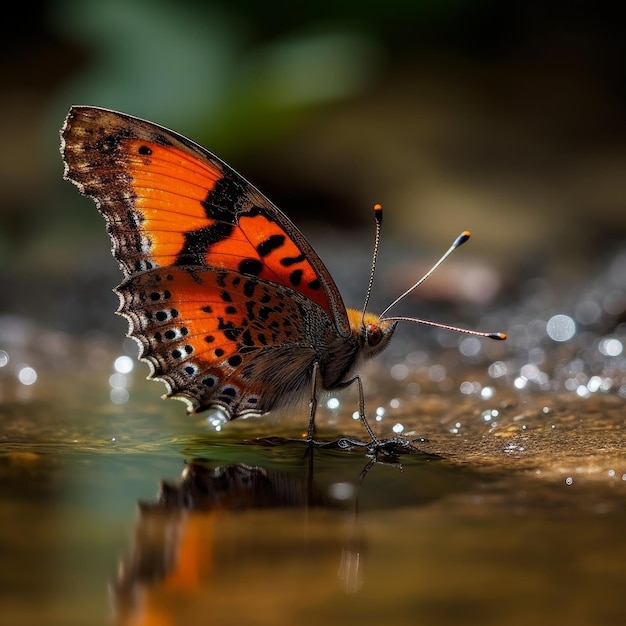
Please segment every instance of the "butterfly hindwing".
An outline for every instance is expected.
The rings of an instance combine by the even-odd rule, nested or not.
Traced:
[[[306,329],[307,320],[320,309],[307,310],[311,303],[287,288],[235,272],[224,270],[197,271],[188,267],[154,269],[136,274],[123,282],[116,290],[120,298],[119,312],[130,321],[129,334],[141,344],[140,357],[151,365],[151,378],[164,381],[168,388],[168,396],[186,399],[192,411],[200,411],[215,405],[223,406],[231,417],[248,412],[265,412],[291,394],[295,396],[310,382],[315,353]]]
[[[127,280],[138,273],[158,268],[195,267],[199,272],[209,268],[232,271],[292,289],[324,310],[342,336],[350,333],[345,306],[330,274],[305,238],[289,219],[255,188],[227,165],[200,146],[173,132],[149,122],[123,114],[94,107],[72,107],[62,130],[62,152],[66,166],[65,177],[75,183],[84,194],[94,198],[107,223],[114,254]]]

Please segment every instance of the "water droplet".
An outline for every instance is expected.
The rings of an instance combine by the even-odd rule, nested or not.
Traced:
[[[446,368],[441,365],[432,365],[429,369],[429,377],[431,381],[436,382],[440,382],[445,379],[446,375]]]
[[[622,342],[618,339],[613,337],[606,337],[601,340],[598,346],[599,352],[604,355],[613,357],[621,355],[623,351],[623,346]]]
[[[508,371],[507,366],[504,362],[500,361],[496,361],[489,366],[488,371],[489,376],[493,378],[498,378],[506,375]]]
[[[576,325],[574,320],[568,315],[558,314],[549,319],[546,325],[546,331],[549,337],[555,341],[562,342],[567,341],[575,335],[576,331]]]
[[[328,495],[332,498],[338,500],[347,500],[353,497],[355,492],[355,488],[353,484],[348,482],[338,482],[331,484],[328,488]]]
[[[494,395],[496,390],[492,387],[484,387],[480,392],[481,397],[486,400],[491,399]]]
[[[332,397],[326,401],[327,408],[331,409],[331,410],[339,408],[340,404],[340,400],[338,398]]]
[[[29,386],[33,384],[37,381],[37,373],[35,369],[31,367],[26,365],[18,366],[17,376],[19,381],[24,385]]]
[[[129,393],[126,388],[112,388],[110,391],[110,399],[112,403],[119,405],[127,403],[129,399]]]
[[[134,364],[133,360],[127,356],[121,356],[116,358],[114,362],[114,370],[122,374],[126,374],[129,373],[133,370]]]
[[[476,337],[467,337],[462,339],[459,343],[459,351],[465,356],[472,357],[478,355],[482,349],[482,344],[480,340]]]
[[[408,377],[410,372],[408,366],[403,363],[399,363],[393,365],[390,370],[390,374],[393,379],[398,380],[404,380]]]

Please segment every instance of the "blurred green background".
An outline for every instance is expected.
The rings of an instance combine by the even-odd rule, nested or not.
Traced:
[[[108,291],[120,278],[101,219],[92,203],[62,178],[58,131],[71,103],[100,105],[147,118],[183,133],[222,157],[275,201],[310,236],[342,287],[353,282],[365,286],[371,237],[371,205],[382,201],[386,210],[379,289],[396,293],[420,273],[422,264],[438,255],[461,229],[472,229],[476,238],[420,297],[461,297],[453,268],[476,269],[475,282],[461,281],[478,303],[511,294],[526,277],[547,276],[557,285],[594,276],[625,241],[626,100],[623,22],[605,5],[564,2],[499,2],[495,0],[388,0],[384,2],[337,0],[312,3],[133,0],[54,0],[14,5],[2,39],[1,135],[5,146],[0,167],[0,279],[3,285],[0,313],[16,314],[67,332],[125,326],[111,315],[117,299]]]

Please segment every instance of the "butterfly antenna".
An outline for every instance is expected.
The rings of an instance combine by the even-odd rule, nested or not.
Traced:
[[[383,213],[383,209],[381,203],[377,203],[373,206],[376,226],[374,245],[371,268],[369,280],[366,293],[361,322],[361,325],[364,326],[364,321],[367,308],[370,299],[374,278],[380,243],[380,238]]]
[[[387,321],[404,321],[416,323],[444,329],[470,335],[488,338],[498,340],[505,340],[507,337],[505,333],[499,332],[487,332],[472,330],[433,321],[410,317],[398,316],[392,316],[394,317],[383,318]]]
[[[398,303],[415,290],[433,274],[436,270],[447,258],[452,252],[466,242],[470,238],[471,234],[469,231],[463,231],[454,241],[450,247],[430,269],[427,273],[422,276],[419,280],[398,297],[381,313],[380,318],[384,318],[386,313]]]
[[[501,332],[489,332],[475,331],[433,321],[403,316],[385,317],[385,314],[393,307],[416,289],[427,279],[431,276],[434,272],[447,258],[451,253],[467,241],[468,241],[471,235],[470,231],[463,231],[454,241],[449,248],[431,268],[427,273],[391,303],[383,312],[380,316],[380,319],[399,321],[405,321],[422,324],[466,334],[500,340],[506,340],[506,335]]]

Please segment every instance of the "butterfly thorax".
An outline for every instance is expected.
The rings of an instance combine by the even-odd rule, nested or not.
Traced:
[[[350,326],[350,334],[345,337],[338,336],[336,332],[328,335],[323,357],[320,361],[323,388],[332,389],[340,386],[351,377],[362,361],[372,358],[384,350],[390,341],[397,323],[392,321],[382,320],[376,315],[371,313],[364,313],[356,309],[347,309]]]

